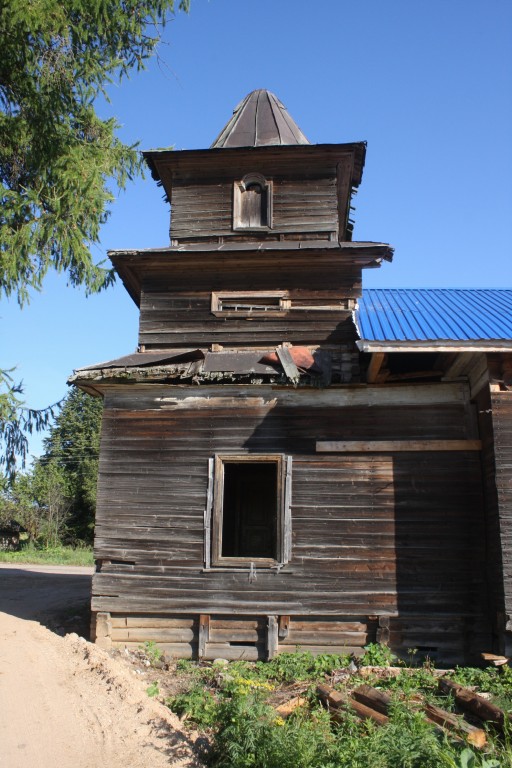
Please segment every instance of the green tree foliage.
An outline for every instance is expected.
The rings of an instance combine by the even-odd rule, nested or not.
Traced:
[[[30,472],[19,473],[9,487],[5,487],[0,496],[0,519],[14,519],[23,525],[33,543],[45,547],[54,547],[62,543],[91,542],[93,534],[96,499],[96,489],[102,409],[102,399],[92,397],[77,389],[73,388],[59,406],[59,411],[55,417],[48,436],[44,442],[45,453],[33,466]]]
[[[101,399],[91,397],[79,389],[73,388],[63,401],[60,410],[50,431],[49,436],[44,442],[45,453],[36,466],[36,472],[55,479],[59,478],[63,496],[68,500],[69,506],[66,524],[70,536],[79,540],[88,541],[92,540],[95,512],[100,432],[103,404]],[[50,487],[45,489],[46,499],[50,498],[49,491],[59,483],[55,483]]]
[[[70,515],[70,502],[66,495],[65,479],[55,465],[44,467],[38,464],[30,472],[18,474],[11,486],[0,495],[0,519],[13,520],[22,525],[27,534],[30,543],[46,549],[56,547],[66,538],[68,531],[67,523]]]
[[[4,447],[0,454],[0,468],[4,469],[6,476],[11,482],[14,478],[17,457],[25,465],[28,448],[27,434],[45,429],[56,413],[59,403],[42,410],[29,409],[25,406],[21,397],[23,392],[22,383],[15,383],[11,375],[12,371],[5,371],[0,369],[0,445]]]
[[[111,282],[111,272],[93,263],[89,246],[98,242],[100,226],[105,221],[113,195],[109,185],[112,181],[121,189],[140,169],[140,159],[135,147],[123,144],[116,136],[118,125],[115,119],[102,120],[96,113],[94,103],[109,82],[141,68],[154,51],[159,39],[158,30],[175,7],[172,0],[7,0],[0,7],[0,172],[1,194],[0,219],[0,250],[1,254],[0,291],[7,295],[16,294],[21,304],[27,300],[29,288],[39,289],[49,268],[67,272],[70,283],[94,292]],[[178,7],[188,9],[188,0],[181,0]]]
[[[174,0],[5,0],[0,6],[0,297],[14,295],[21,306],[28,301],[30,290],[39,290],[49,269],[67,273],[69,285],[83,286],[90,294],[111,284],[113,272],[94,262],[90,248],[98,243],[100,228],[108,216],[115,189],[123,189],[128,181],[141,171],[141,162],[135,145],[126,145],[115,135],[119,126],[115,119],[101,120],[96,111],[97,96],[104,95],[108,84],[142,68],[159,43],[159,31],[175,8]],[[44,427],[53,410],[38,412],[22,408],[21,391],[9,378],[9,372],[0,370],[0,450],[6,470],[12,479],[16,455],[23,461],[27,451],[26,432]],[[189,0],[179,0],[177,8],[188,11]]]

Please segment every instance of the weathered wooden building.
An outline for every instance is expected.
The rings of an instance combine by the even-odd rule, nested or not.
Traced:
[[[279,101],[267,91],[255,91],[243,101],[210,149],[144,153],[154,178],[163,186],[171,208],[170,245],[159,249],[111,252],[109,257],[140,312],[139,351],[126,357],[75,371],[73,383],[104,398],[92,605],[97,643],[136,646],[149,639],[177,657],[263,658],[298,646],[315,651],[357,651],[370,641],[386,642],[399,653],[411,648],[442,662],[465,662],[483,650],[502,650],[512,618],[512,291],[362,291],[362,271],[393,257],[387,244],[352,241],[351,198],[362,177],[365,143],[311,145]]]

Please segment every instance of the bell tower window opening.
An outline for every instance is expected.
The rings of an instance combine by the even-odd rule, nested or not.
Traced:
[[[211,298],[211,313],[218,317],[230,318],[283,317],[290,311],[291,302],[286,291],[272,291],[268,292],[248,291],[234,292],[213,292]]]
[[[266,180],[259,172],[246,175],[241,181],[234,182],[233,205],[233,230],[240,230],[261,231],[270,229],[272,225],[272,182]]]

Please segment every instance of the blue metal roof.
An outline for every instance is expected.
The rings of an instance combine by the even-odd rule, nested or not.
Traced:
[[[358,300],[358,307],[355,317],[361,340],[371,342],[408,342],[413,343],[446,341],[465,344],[480,342],[484,346],[494,342],[512,341],[512,289],[364,289],[362,298]]]

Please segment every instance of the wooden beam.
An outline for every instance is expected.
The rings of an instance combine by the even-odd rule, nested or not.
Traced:
[[[438,707],[429,703],[424,703],[423,709],[429,720],[449,730],[462,733],[468,742],[480,749],[485,747],[487,743],[487,737],[484,730],[468,723],[459,716]]]
[[[276,350],[277,355],[287,377],[293,382],[298,382],[300,378],[300,374],[296,365],[291,356],[290,350],[286,347],[278,347]]]
[[[389,722],[389,718],[385,715],[378,711],[361,703],[355,699],[347,697],[329,686],[323,685],[318,685],[316,690],[319,697],[324,703],[328,705],[331,711],[331,717],[336,720],[343,720],[343,711],[348,709],[353,711],[359,718],[365,720],[369,719],[379,726],[385,725]]]
[[[466,688],[450,680],[444,679],[439,680],[439,687],[443,693],[452,695],[458,705],[485,721],[491,723],[502,730],[510,721],[509,716],[504,711],[482,697]]]
[[[376,440],[372,441],[316,441],[316,452],[346,453],[351,452],[363,453],[376,452],[395,452],[456,451],[479,451],[482,447],[481,440]]]
[[[289,635],[290,616],[284,615],[279,616],[279,626],[278,635],[279,639],[284,639]]]
[[[209,638],[210,620],[210,615],[200,615],[199,620],[199,632],[198,653],[199,659],[205,658]]]
[[[277,616],[273,615],[268,615],[267,636],[267,659],[270,660],[274,657],[278,649],[278,623]]]
[[[367,371],[366,379],[367,383],[375,383],[380,370],[384,361],[385,357],[385,353],[382,352],[378,353],[373,353]]]
[[[378,620],[378,627],[377,631],[376,636],[377,643],[387,646],[390,636],[390,621],[388,616],[380,616]]]

